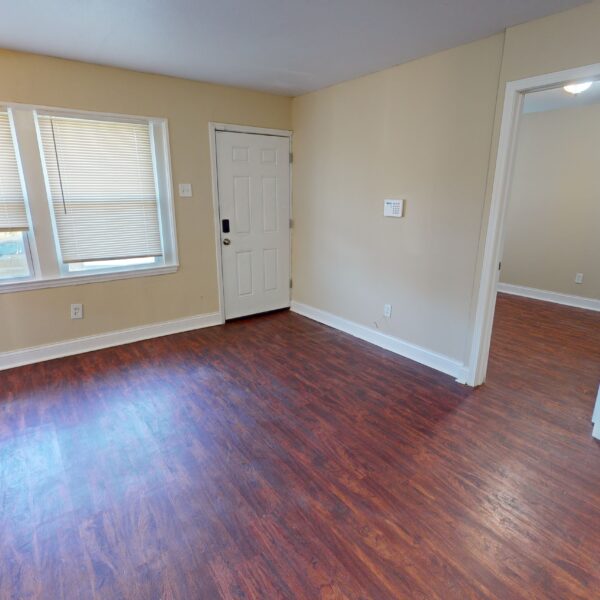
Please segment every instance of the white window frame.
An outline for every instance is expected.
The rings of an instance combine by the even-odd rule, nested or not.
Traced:
[[[165,274],[177,272],[179,266],[169,139],[168,122],[166,118],[77,110],[0,101],[0,106],[8,108],[19,168],[23,185],[30,228],[25,234],[31,277],[0,281],[0,293],[57,287]],[[150,127],[155,166],[155,178],[158,186],[161,235],[163,254],[160,264],[119,267],[95,268],[88,271],[69,271],[68,266],[59,262],[58,240],[55,229],[48,193],[46,172],[40,152],[40,142],[36,115],[38,111],[43,114],[49,113],[66,117],[139,122],[148,122]]]
[[[16,133],[15,126],[11,109],[8,104],[0,103],[0,108],[7,111],[12,140],[14,148],[19,176],[25,204],[25,209],[30,228],[29,230],[21,232],[22,236],[29,274],[25,276],[16,277],[4,280],[0,280],[0,285],[11,285],[30,282],[35,271],[34,258],[34,244],[31,226],[32,222],[27,194],[27,190],[20,155],[19,145]]]

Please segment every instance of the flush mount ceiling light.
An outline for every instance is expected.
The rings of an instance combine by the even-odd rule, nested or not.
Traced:
[[[586,82],[571,84],[564,86],[564,90],[570,94],[577,95],[587,90],[591,87],[593,82],[589,81],[590,82]]]

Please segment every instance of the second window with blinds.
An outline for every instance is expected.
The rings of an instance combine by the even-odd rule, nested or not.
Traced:
[[[169,158],[167,123],[164,119],[145,119],[87,113],[83,114],[16,106],[0,107],[0,290],[21,289],[76,282],[83,278],[106,279],[173,271],[178,267]]]

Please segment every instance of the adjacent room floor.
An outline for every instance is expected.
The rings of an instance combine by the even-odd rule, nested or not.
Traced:
[[[0,373],[0,599],[175,599],[261,598],[443,599],[600,598],[600,443],[592,440],[590,419],[600,375],[600,314],[507,296],[499,297],[488,383],[474,392],[441,374],[299,316],[283,312]]]

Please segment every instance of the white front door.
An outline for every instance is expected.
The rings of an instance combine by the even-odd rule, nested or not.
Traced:
[[[217,131],[216,136],[219,209],[225,313],[227,319],[283,308],[290,306],[290,187],[289,138],[265,135]]]

